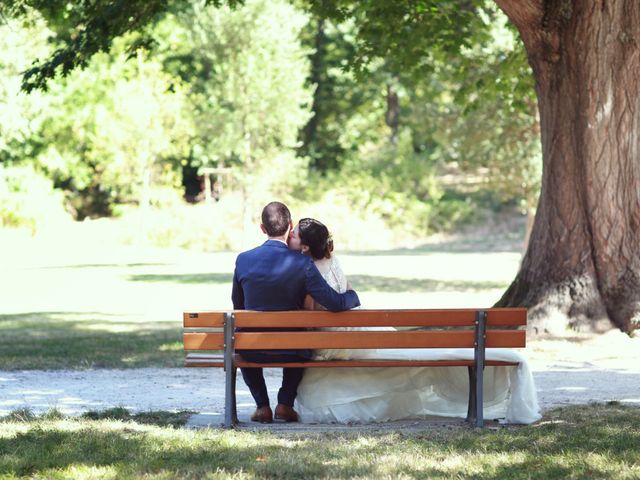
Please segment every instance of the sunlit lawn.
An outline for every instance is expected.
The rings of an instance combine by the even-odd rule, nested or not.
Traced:
[[[133,416],[119,409],[99,414],[88,414],[80,418],[64,418],[54,413],[36,418],[18,412],[0,422],[0,477],[5,478],[389,478],[581,479],[586,478],[632,479],[640,476],[640,409],[612,404],[607,406],[579,406],[549,411],[540,423],[532,426],[479,431],[468,428],[368,433],[329,433],[224,431],[215,429],[189,430],[181,427],[187,414],[150,413]]]
[[[147,324],[111,318],[99,313],[53,312],[31,313],[0,316],[0,369],[12,370],[31,369],[125,368],[151,366],[174,367],[181,365],[183,357],[181,335],[177,322],[164,322],[156,324]]]
[[[235,253],[198,253],[176,250],[152,249],[144,246],[128,247],[65,238],[57,243],[34,241],[3,249],[3,274],[0,279],[0,370],[22,369],[163,367],[181,365],[183,356],[181,348],[181,313],[186,310],[231,309],[230,292]],[[487,251],[486,244],[466,241],[462,243],[410,250],[367,252],[338,252],[342,265],[365,308],[427,308],[492,306],[515,273],[519,259],[518,251]]]

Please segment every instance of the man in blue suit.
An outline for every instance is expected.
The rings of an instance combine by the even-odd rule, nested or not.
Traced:
[[[233,281],[232,298],[234,309],[265,311],[282,311],[302,309],[307,293],[330,311],[344,311],[361,305],[357,295],[352,289],[340,295],[328,285],[309,256],[288,249],[287,240],[293,226],[289,209],[281,202],[272,202],[263,208],[261,229],[269,238],[262,246],[242,253],[237,257]],[[278,404],[275,410],[275,418],[287,421],[298,421],[298,416],[293,408],[298,386],[305,370],[301,368],[284,368],[282,386],[278,393]],[[262,368],[242,368],[242,375],[258,407],[250,419],[264,423],[271,423],[273,418]],[[273,362],[296,362],[310,360],[312,350],[277,350],[261,351],[245,350],[238,353],[248,361],[262,363]]]

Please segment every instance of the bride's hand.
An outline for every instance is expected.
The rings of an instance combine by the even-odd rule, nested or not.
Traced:
[[[306,295],[304,302],[303,309],[306,310],[315,310],[316,304],[315,300],[309,295]]]

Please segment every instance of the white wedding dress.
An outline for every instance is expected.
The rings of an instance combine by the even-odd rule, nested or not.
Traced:
[[[307,369],[297,392],[296,407],[303,423],[350,423],[379,422],[419,417],[428,415],[466,417],[468,404],[468,373],[465,367],[370,367],[366,368],[321,368]],[[490,349],[486,349],[486,360],[520,361],[518,366],[485,367],[484,376],[484,418],[489,419],[502,419],[509,423],[529,424],[541,418],[533,378],[526,359],[519,353],[508,349]],[[315,350],[314,359],[423,359],[427,360],[450,359],[473,359],[473,349],[385,349],[381,350]],[[332,287],[339,292],[345,292],[347,285],[347,280],[337,260],[333,257],[316,263],[323,276]],[[377,327],[339,328],[339,330],[379,330],[378,326]]]

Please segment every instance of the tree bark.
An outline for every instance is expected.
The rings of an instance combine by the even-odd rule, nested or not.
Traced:
[[[387,109],[385,115],[385,122],[391,131],[389,139],[392,145],[396,145],[398,138],[399,119],[400,111],[399,100],[397,92],[395,89],[394,82],[397,82],[397,76],[394,76],[394,80],[387,83],[387,94],[386,98],[387,102]]]
[[[534,331],[555,333],[567,326],[599,330],[612,324],[628,333],[640,325],[640,1],[634,0],[495,0],[516,26],[525,45],[536,82],[543,154],[543,173],[541,193],[529,244],[519,272],[497,306],[528,306]]]
[[[316,32],[314,38],[314,52],[310,57],[311,63],[310,82],[316,86],[313,96],[312,107],[311,109],[313,113],[308,122],[303,128],[301,133],[302,145],[300,150],[303,155],[308,155],[310,152],[310,146],[317,140],[319,125],[324,115],[323,108],[323,98],[326,94],[325,90],[326,70],[325,60],[327,45],[327,37],[325,31],[325,19],[317,19],[316,24]],[[314,155],[312,158],[313,165],[321,171],[327,171],[331,166],[326,158]]]

